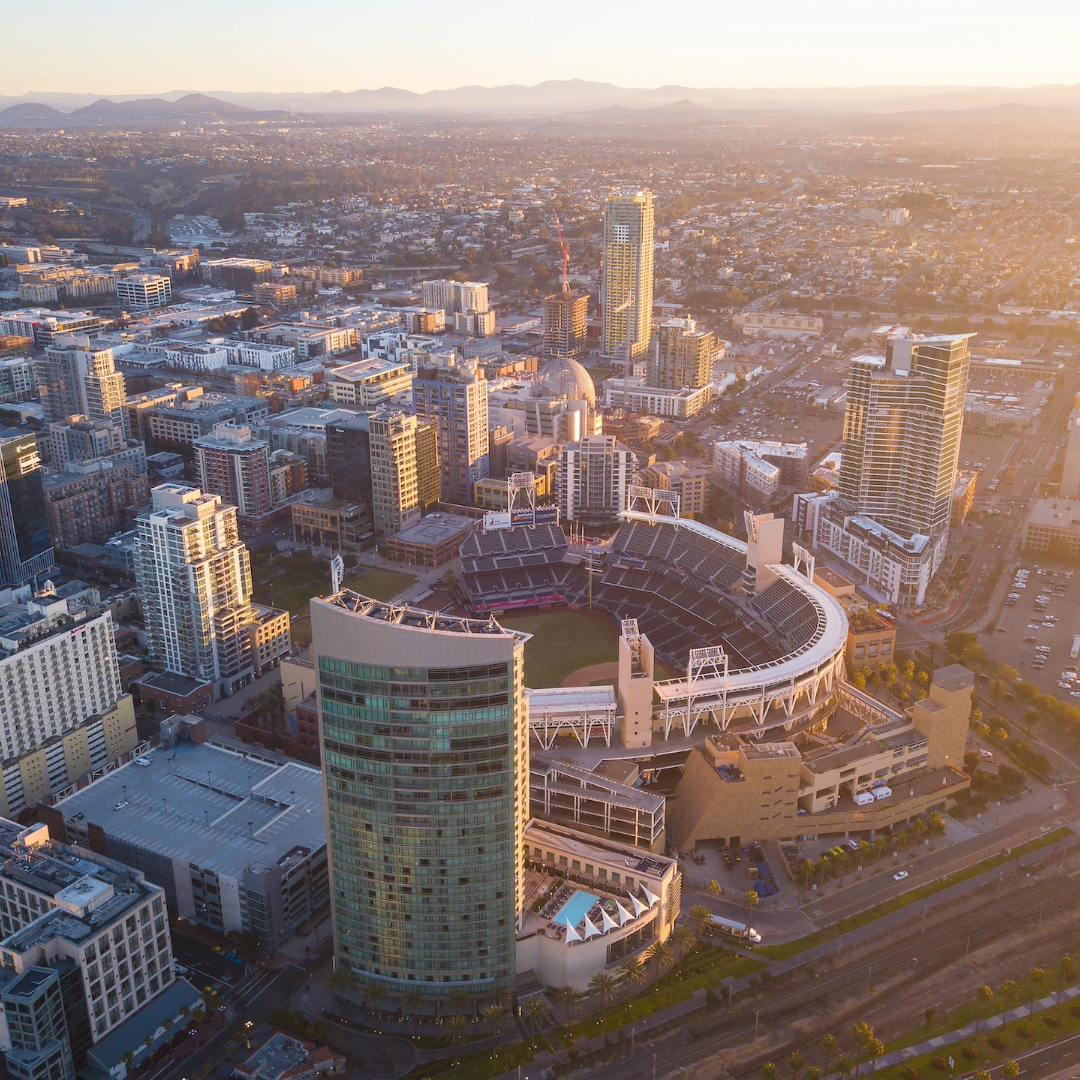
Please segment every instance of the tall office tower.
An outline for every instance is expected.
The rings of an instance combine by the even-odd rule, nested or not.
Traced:
[[[1060,498],[1072,500],[1080,499],[1080,395],[1078,395],[1068,419],[1067,430],[1067,440],[1064,456],[1063,469],[1059,492]]]
[[[64,1008],[59,971],[45,964],[30,967],[2,990],[1,998],[11,1047],[5,1054],[7,1068],[12,1075],[20,1080],[74,1080],[75,1072]]]
[[[88,337],[76,335],[58,335],[45,351],[45,357],[37,362],[37,375],[45,419],[49,421],[63,421],[73,414],[85,415],[90,420],[112,419],[126,436],[129,432],[124,375],[115,370],[113,350],[92,348]]]
[[[711,331],[699,330],[693,318],[674,318],[659,325],[656,346],[656,386],[669,389],[698,388],[706,386],[711,380],[713,357],[716,350],[716,339]]]
[[[220,496],[223,502],[234,505],[239,516],[245,518],[257,518],[270,512],[273,504],[270,479],[270,450],[265,441],[253,437],[250,427],[231,424],[218,424],[212,433],[194,441],[201,487],[204,492]]]
[[[319,687],[321,743],[326,773],[326,811],[336,963],[364,983],[387,992],[418,990],[436,996],[463,989],[476,994],[512,989],[516,973],[516,934],[523,916],[524,832],[528,814],[528,729],[523,677],[525,636],[490,621],[449,617],[420,609],[392,606],[347,591],[311,602],[313,656]]]
[[[329,466],[331,487],[334,498],[362,504],[370,509],[372,502],[372,478],[370,448],[369,414],[363,412],[348,416],[343,416],[327,422],[325,426],[327,455]]]
[[[556,501],[564,520],[601,527],[617,524],[621,512],[627,508],[636,462],[636,455],[612,436],[590,436],[564,447],[561,454],[556,485]]]
[[[25,583],[52,570],[55,565],[43,492],[43,480],[36,437],[32,433],[4,438],[0,435],[0,584],[13,585]]]
[[[413,383],[414,408],[418,417],[438,423],[438,452],[442,478],[441,491],[443,500],[466,505],[472,505],[474,483],[489,476],[489,425],[487,380],[476,358],[458,361],[455,354],[442,354],[430,357],[434,362],[420,367]]]
[[[839,487],[841,498],[855,505],[859,513],[906,538],[918,534],[931,537],[947,534],[962,429],[964,403],[968,380],[970,334],[933,336],[899,336],[888,339],[886,357],[857,357],[852,360],[847,383],[848,397],[845,416]]]
[[[606,201],[604,221],[603,280],[603,331],[602,348],[605,355],[622,357],[628,352],[631,360],[646,353],[650,339],[654,276],[654,214],[652,193],[647,191],[626,191],[610,194]]]
[[[249,628],[253,621],[251,605],[252,586],[248,550],[238,537],[236,507],[223,504],[220,497],[180,483],[167,483],[152,489],[152,507],[137,519],[136,578],[152,658],[156,666],[215,684],[215,693],[227,695],[253,675]]]
[[[369,422],[369,447],[371,478],[371,510],[375,530],[387,536],[393,535],[422,516],[428,508],[439,500],[440,480],[437,445],[437,422],[421,421],[417,416],[386,407],[371,415]]]
[[[586,345],[587,331],[588,296],[563,293],[546,297],[542,302],[542,351],[544,356],[550,358],[576,358],[583,354]]]

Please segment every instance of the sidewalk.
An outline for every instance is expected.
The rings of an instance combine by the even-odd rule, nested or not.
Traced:
[[[873,1062],[871,1072],[898,1064],[908,1059],[958,1043],[976,1034],[976,1023],[970,1023],[961,1028],[918,1044],[885,1054]],[[1009,1022],[1031,1016],[1054,1006],[1060,1002],[1071,1000],[1080,995],[1080,987],[1074,986],[1062,991],[1059,995],[1051,995],[1037,1000],[1030,1006],[1025,1006],[992,1016],[978,1023],[978,1032],[991,1031]]]

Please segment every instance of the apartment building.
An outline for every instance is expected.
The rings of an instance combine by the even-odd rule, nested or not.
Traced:
[[[438,439],[439,428],[437,421],[423,421],[415,415],[384,408],[373,414],[369,421],[372,498],[371,506],[373,523],[377,532],[389,537],[419,518],[440,498],[440,481]]]
[[[137,519],[136,578],[152,660],[159,668],[215,684],[215,694],[228,694],[251,678],[253,671],[250,645],[251,605],[251,575],[247,549],[238,537],[236,507],[224,504],[220,497],[180,483],[167,483],[152,489],[152,507]]]
[[[227,423],[216,425],[210,434],[193,441],[202,491],[221,497],[222,503],[234,505],[240,518],[257,519],[269,513],[273,505],[270,478],[270,454],[267,442],[253,437],[250,427]]]
[[[156,308],[167,306],[172,302],[172,289],[170,276],[147,273],[140,273],[116,280],[116,292],[119,303],[132,311],[143,312]]]
[[[325,384],[332,400],[340,404],[372,408],[388,401],[406,400],[411,397],[413,374],[410,364],[372,358],[330,369],[326,373]]]
[[[44,416],[47,421],[63,421],[71,415],[82,415],[93,421],[110,419],[127,434],[128,419],[124,375],[116,370],[112,349],[93,348],[86,336],[64,335],[57,337],[45,350],[45,356],[37,363],[37,379],[42,401]]]
[[[602,350],[605,355],[613,357],[628,356],[632,359],[645,355],[650,344],[653,301],[655,232],[653,197],[649,191],[621,191],[609,195],[605,203],[603,246],[603,285],[602,300],[603,322]]]
[[[562,449],[556,483],[555,501],[564,520],[591,526],[611,526],[618,522],[620,513],[627,508],[636,465],[636,454],[610,436],[592,436],[566,446]]]

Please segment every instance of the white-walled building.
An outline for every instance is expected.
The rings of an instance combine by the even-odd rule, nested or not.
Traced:
[[[238,536],[236,507],[224,504],[219,497],[181,483],[167,483],[152,489],[153,506],[137,519],[136,576],[152,660],[163,669],[215,684],[215,694],[229,695],[253,675],[249,628],[252,622],[250,566],[247,549]]]
[[[166,275],[139,273],[117,280],[116,289],[119,302],[132,310],[144,311],[149,309],[170,305],[172,298],[171,279]]]
[[[617,442],[614,436],[589,436],[563,448],[560,458],[556,487],[556,501],[564,520],[594,526],[617,524],[621,512],[627,508],[636,465],[636,455],[628,448]]]

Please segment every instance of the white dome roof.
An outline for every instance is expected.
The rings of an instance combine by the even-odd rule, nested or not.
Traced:
[[[560,358],[549,361],[541,370],[534,385],[534,396],[559,398],[575,400],[586,400],[590,406],[595,406],[596,394],[594,383],[587,370],[578,362],[571,358]]]

